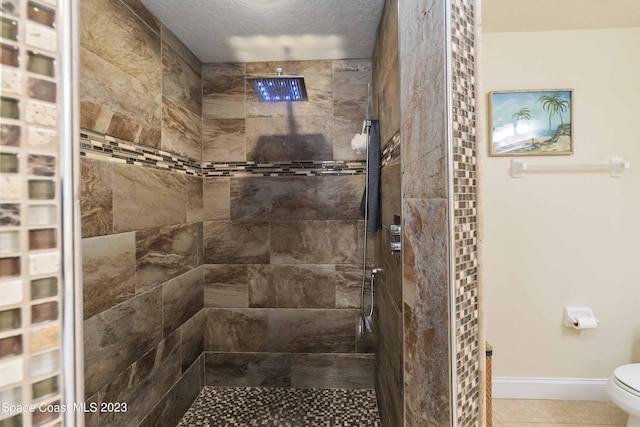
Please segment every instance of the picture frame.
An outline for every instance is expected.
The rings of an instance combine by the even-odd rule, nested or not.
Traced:
[[[539,90],[523,90],[493,91],[489,93],[489,156],[527,156],[570,155],[574,153],[573,130],[573,89],[543,89]]]

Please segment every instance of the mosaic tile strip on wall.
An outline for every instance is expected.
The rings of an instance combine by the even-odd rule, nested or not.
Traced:
[[[453,110],[454,221],[456,310],[457,404],[458,425],[462,427],[478,425],[480,421],[479,406],[480,397],[479,372],[478,312],[477,251],[476,147],[475,120],[475,49],[474,0],[452,0],[451,5],[452,68]]]
[[[110,136],[84,130],[80,134],[81,150],[81,155],[85,157],[134,165],[154,167],[158,169],[171,170],[194,176],[201,176],[201,169],[200,164],[197,160],[186,157],[179,156],[170,152],[152,148],[136,144]]]
[[[193,176],[214,177],[270,176],[315,176],[338,175],[363,175],[365,171],[366,161],[362,160],[344,161],[340,160],[322,161],[256,162],[209,162],[202,165],[197,160],[181,156],[165,151],[151,148],[90,131],[82,130],[81,135],[81,155],[90,158],[168,170]]]
[[[400,146],[400,130],[393,135],[393,137],[383,146],[381,156],[381,164],[383,167],[390,162],[399,158],[401,153]]]
[[[0,408],[0,425],[52,425],[60,421],[60,414],[44,410],[38,405],[60,404],[62,389],[61,367],[60,216],[60,178],[58,152],[58,54],[56,25],[57,15],[55,0],[27,1],[8,0],[2,2],[0,71],[2,83],[0,110],[0,402],[10,405],[36,405],[36,411],[22,413]]]
[[[238,177],[254,175],[267,176],[315,176],[338,175],[364,175],[366,162],[364,161],[354,160],[356,161],[304,161],[282,162],[263,162],[215,163],[205,164],[202,169],[203,177],[227,177],[231,176]]]

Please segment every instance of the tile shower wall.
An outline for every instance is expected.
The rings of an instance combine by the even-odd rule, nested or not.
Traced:
[[[356,154],[350,147],[351,138],[362,130],[362,122],[366,118],[367,98],[367,88],[371,74],[371,60],[352,60],[328,61],[309,61],[207,64],[203,64],[203,162],[205,166],[209,162],[234,162],[255,161],[260,162],[306,160],[345,160],[364,159],[363,155]],[[274,75],[277,67],[282,68],[284,74],[304,74],[309,101],[291,104],[258,102],[252,85],[245,82],[245,76]]]
[[[160,149],[198,160],[201,160],[201,139],[202,95],[200,62],[173,34],[150,14],[138,0],[81,0],[81,58],[80,79],[81,128],[87,129],[146,146]]]
[[[381,142],[383,147],[395,135],[400,128],[400,75],[398,45],[398,0],[386,0],[380,25],[378,31],[373,56],[373,106],[374,115],[380,120],[381,132]]]
[[[380,120],[383,157],[381,177],[382,230],[373,235],[376,242],[375,249],[375,266],[382,268],[376,288],[376,319],[377,331],[376,372],[376,387],[382,425],[386,427],[402,426],[404,421],[404,391],[402,289],[402,264],[400,256],[394,256],[389,249],[391,238],[388,225],[396,224],[401,215],[401,160],[399,156],[400,98],[400,82],[398,48],[398,0],[388,0],[385,5],[373,55],[373,103],[374,117]]]
[[[376,374],[378,397],[380,402],[382,426],[401,426],[404,418],[403,355],[402,279],[402,263],[401,256],[392,254],[389,249],[392,238],[388,230],[389,225],[395,224],[401,213],[401,199],[400,195],[401,175],[401,158],[395,158],[382,168],[381,192],[382,206],[382,219],[383,229],[377,234],[376,257],[376,266],[382,268],[379,282],[376,288],[376,322],[378,326],[376,362]]]
[[[81,183],[82,244],[84,281],[85,397],[89,402],[127,402],[128,412],[92,414],[86,418],[87,425],[174,425],[202,389],[204,376],[203,357],[204,296],[202,179],[200,175],[202,94],[201,66],[198,60],[136,0],[81,0],[81,51],[80,84],[81,126],[87,130],[82,138]],[[152,161],[140,161],[133,153],[145,153],[147,160],[179,158],[176,168],[160,169]]]
[[[405,390],[405,426],[433,426],[450,424],[452,416],[450,408],[450,385],[451,366],[449,354],[450,344],[449,279],[448,205],[447,174],[448,169],[447,148],[447,102],[444,97],[446,93],[446,49],[445,2],[433,0],[416,0],[408,2],[400,2],[399,25],[403,30],[400,35],[402,168],[403,250],[403,286]]]
[[[207,177],[204,181],[205,334],[206,384],[215,386],[314,387],[372,388],[373,355],[357,354],[356,331],[363,252],[363,226],[359,206],[364,189],[363,175],[268,177],[255,176]],[[203,65],[203,165],[206,169],[211,162],[259,162],[352,160],[358,158],[350,147],[351,138],[360,131],[366,114],[367,92],[372,67],[367,59],[340,61],[312,61],[277,63],[209,64]],[[277,66],[287,73],[304,74],[310,101],[305,103],[273,104],[256,102],[251,84],[245,82],[245,75],[274,74]]]
[[[61,362],[61,316],[60,185],[58,123],[58,86],[60,79],[56,26],[57,16],[57,2],[52,0],[30,1],[2,1],[0,73],[1,77],[0,122],[0,403],[14,405],[60,404],[62,395]],[[39,410],[32,412],[6,411],[0,407],[0,425],[52,425],[62,420],[59,413]]]

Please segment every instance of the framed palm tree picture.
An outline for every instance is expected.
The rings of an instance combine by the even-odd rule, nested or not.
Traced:
[[[550,90],[492,91],[489,96],[490,125],[489,156],[567,155],[573,154],[573,89],[568,89]]]

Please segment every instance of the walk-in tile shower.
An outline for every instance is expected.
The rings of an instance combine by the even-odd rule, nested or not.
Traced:
[[[125,403],[127,411],[89,412],[83,415],[85,425],[313,425],[390,427],[451,424],[472,427],[480,420],[477,285],[475,273],[474,1],[454,0],[431,5],[432,2],[386,0],[370,58],[291,61],[203,63],[139,0],[79,1],[78,126],[74,139],[79,147],[80,222],[77,254],[82,256],[82,327],[84,404]],[[371,107],[371,118],[380,120],[382,230],[367,234],[360,208],[365,187],[366,159],[349,146]],[[23,46],[12,37],[4,16],[15,1],[3,2],[3,73],[2,152],[22,155],[28,141],[53,141],[56,131],[33,121],[23,123],[4,98],[12,57],[4,45],[43,56],[45,47]],[[287,74],[304,76],[307,100],[295,103],[259,103],[250,77],[271,75],[277,67]],[[1,396],[20,388],[14,400],[83,400],[65,392],[71,389],[68,369],[54,388],[47,384],[33,388],[35,395],[26,399],[33,382],[24,378],[0,385]],[[368,281],[370,268],[377,267],[373,334],[358,334],[364,259]],[[0,331],[0,368],[7,370],[15,360],[40,356],[37,339],[16,353],[12,332]],[[2,231],[24,233],[11,217],[19,203],[5,190],[12,159],[2,157]],[[0,254],[0,286],[18,283],[13,255]],[[33,325],[34,332],[50,330],[52,344],[41,351],[58,350],[61,317]],[[47,166],[19,163],[19,173],[34,170],[26,178],[69,185],[56,173],[40,179]],[[32,305],[26,300],[1,308],[3,317],[9,311]],[[68,292],[49,295],[48,303],[67,302]],[[54,8],[50,0],[27,2],[31,8]],[[25,23],[15,14],[17,24],[37,28],[48,25],[39,21]],[[13,98],[27,105],[34,103],[19,92]],[[43,397],[35,392],[43,387],[56,391]],[[48,92],[33,90],[25,94],[46,96]],[[39,272],[32,279],[59,274]],[[34,70],[18,69],[31,79]],[[15,125],[29,131],[15,134]]]

